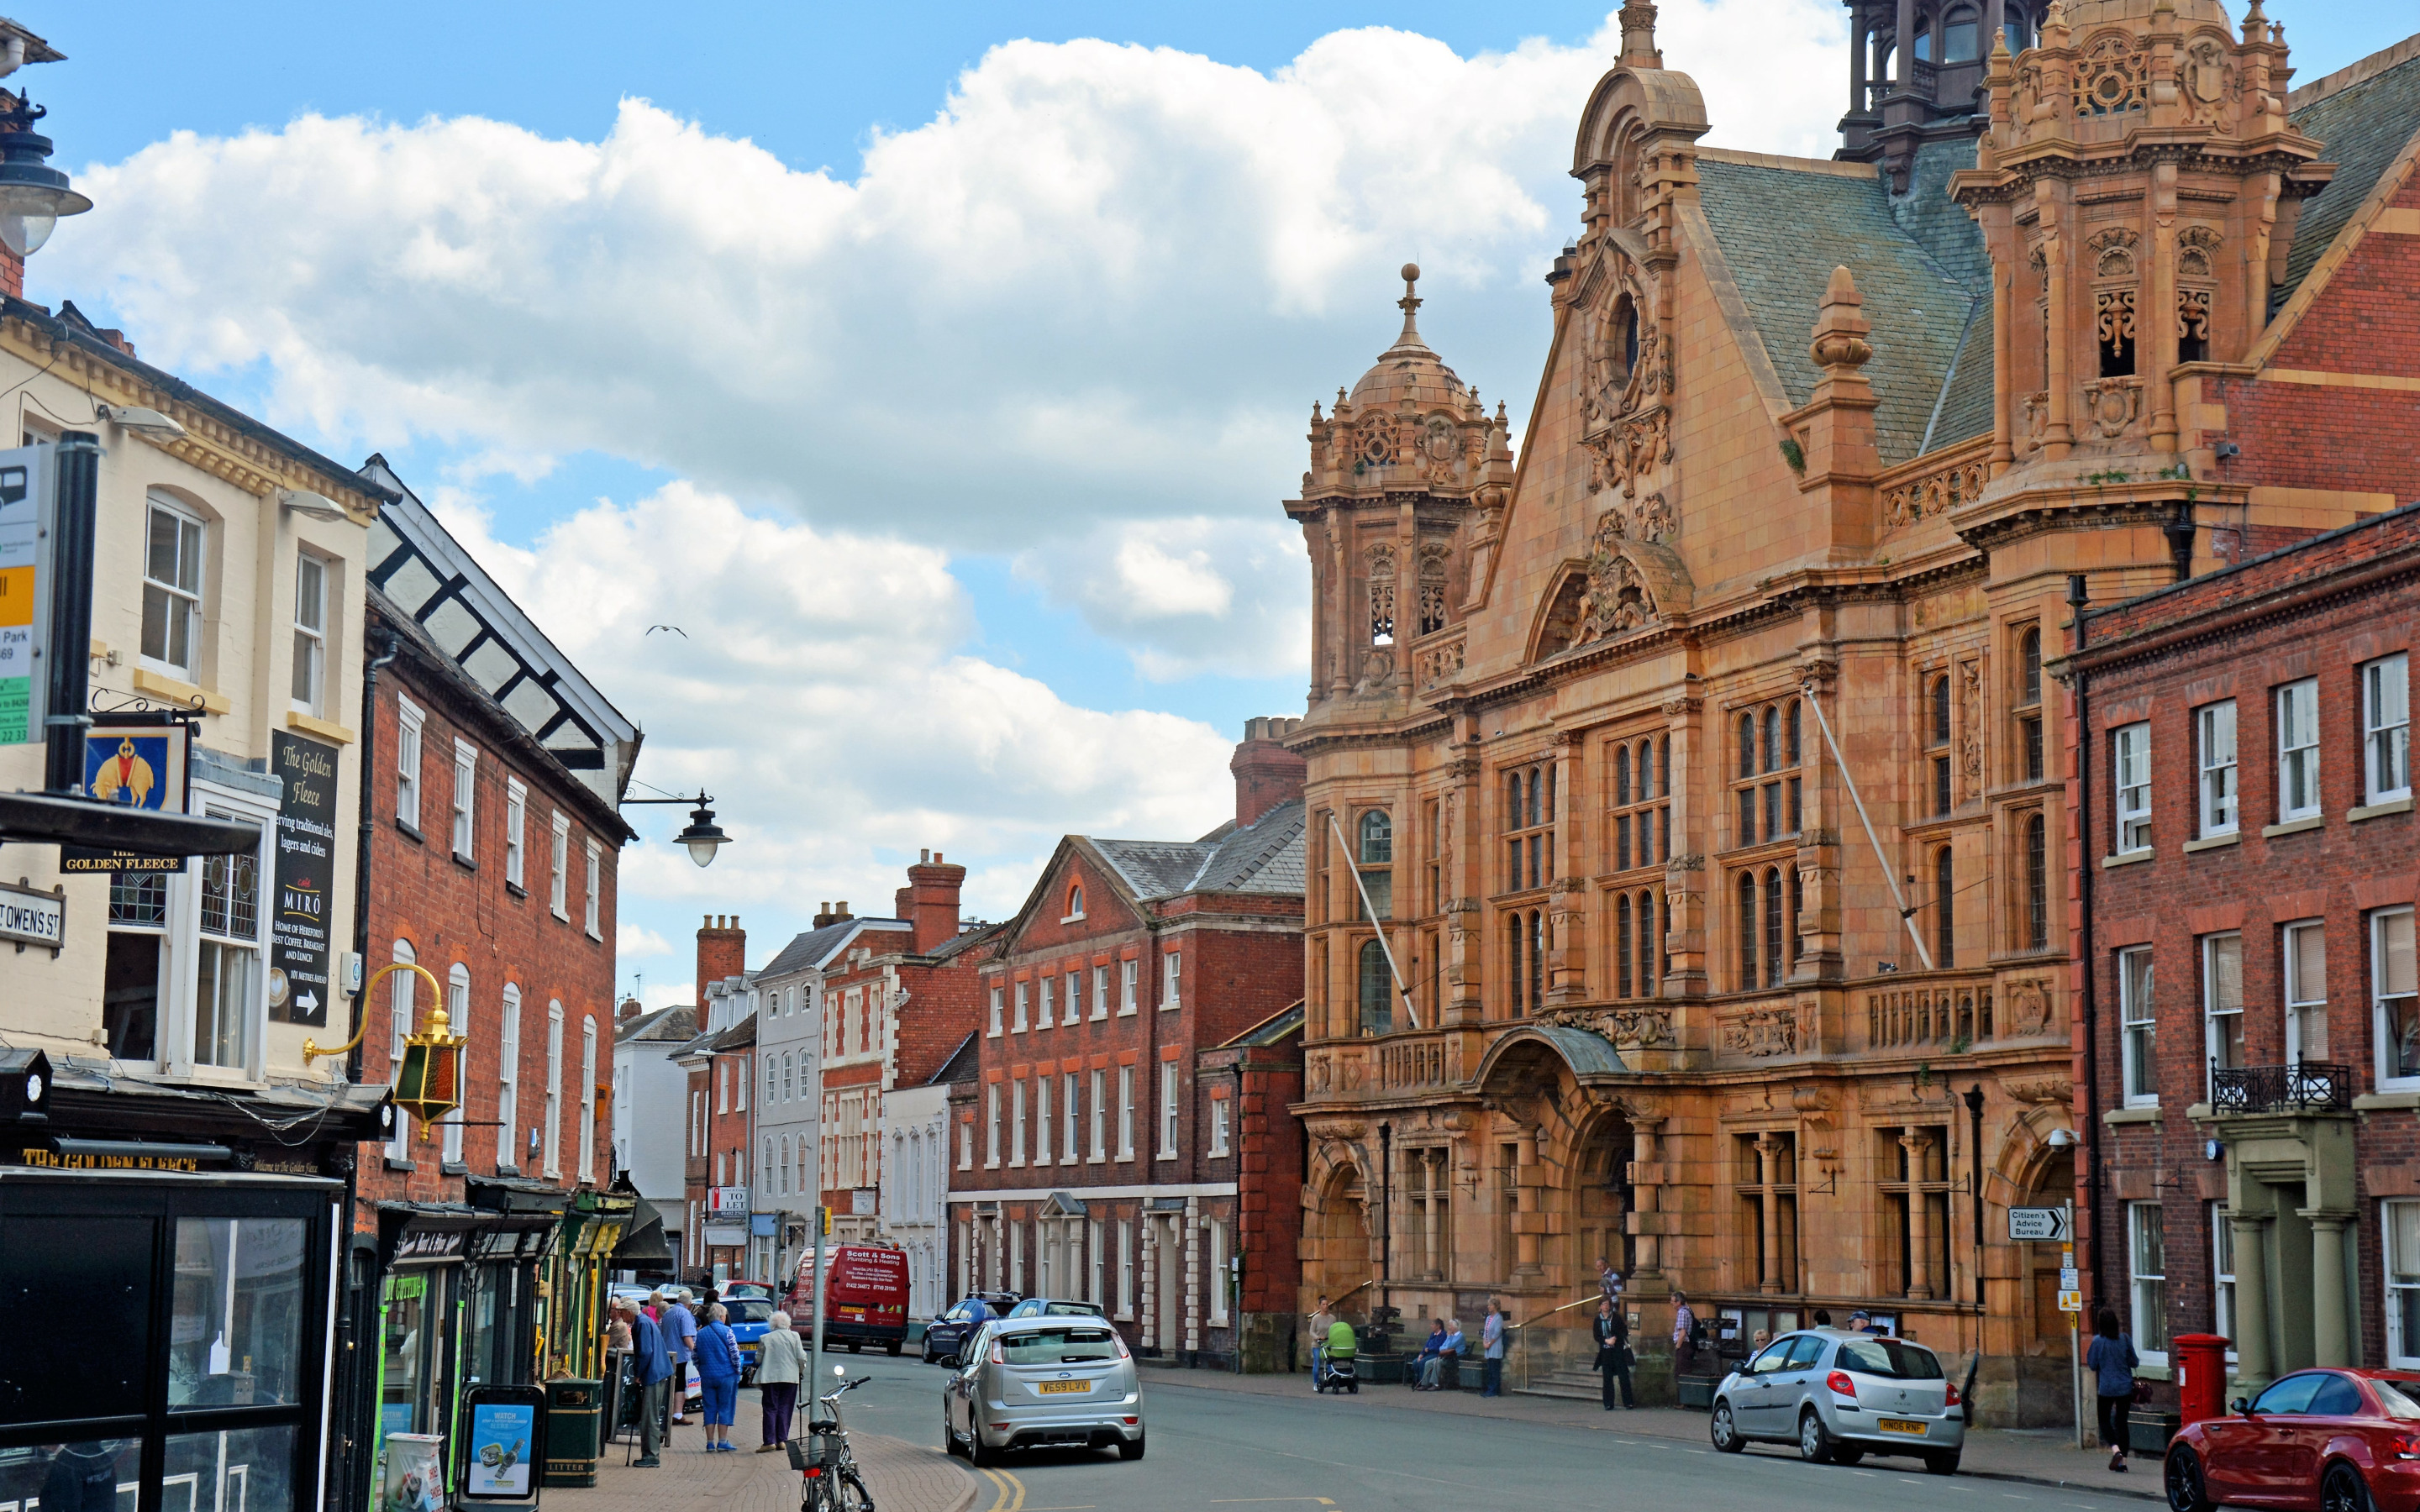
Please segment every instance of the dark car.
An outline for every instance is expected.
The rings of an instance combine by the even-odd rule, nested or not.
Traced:
[[[926,1364],[956,1358],[966,1339],[986,1320],[1005,1316],[1019,1301],[1017,1294],[1010,1292],[980,1292],[970,1294],[927,1324],[923,1341],[923,1361]]]
[[[2376,1508],[2380,1512],[2412,1512],[2420,1507],[2420,1374],[2375,1369],[2312,1369],[2283,1376],[2248,1402],[2240,1397],[2229,1414],[2191,1425],[2171,1441],[2164,1471],[2168,1504],[2178,1512],[2204,1512],[2223,1503],[2335,1509]]]

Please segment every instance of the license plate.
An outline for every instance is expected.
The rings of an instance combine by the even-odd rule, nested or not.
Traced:
[[[1090,1382],[1085,1381],[1043,1381],[1037,1385],[1037,1392],[1042,1395],[1075,1394],[1088,1394],[1090,1389]]]
[[[1918,1436],[1923,1436],[1927,1431],[1927,1426],[1921,1422],[1882,1416],[1878,1421],[1878,1427],[1885,1432]]]

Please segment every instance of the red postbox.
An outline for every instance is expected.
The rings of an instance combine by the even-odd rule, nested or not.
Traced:
[[[2186,1426],[2225,1415],[2226,1351],[2232,1341],[2212,1334],[2186,1334],[2173,1336],[2169,1344],[2177,1368],[2180,1426]]]

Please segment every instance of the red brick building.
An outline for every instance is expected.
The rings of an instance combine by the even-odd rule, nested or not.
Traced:
[[[1275,1339],[1246,1350],[1280,1359],[1297,1278],[1301,1136],[1287,1105],[1299,1089],[1298,1011],[1303,895],[1301,760],[1275,742],[1289,721],[1260,721],[1236,754],[1237,820],[1191,843],[1066,837],[979,972],[984,994],[978,1072],[951,1095],[957,1143],[949,1196],[951,1260],[955,1286],[1099,1301],[1142,1355],[1189,1364],[1233,1364],[1240,1340]],[[1247,1300],[1277,1316],[1242,1317]]]
[[[635,1197],[615,1190],[612,1143],[616,858],[631,834],[616,809],[639,746],[638,730],[550,642],[378,457],[364,471],[397,491],[369,536],[365,643],[377,676],[368,747],[368,887],[360,943],[367,972],[396,962],[416,964],[442,984],[451,1032],[464,1037],[462,1106],[432,1127],[400,1116],[389,1143],[363,1148],[354,1221],[357,1266],[383,1274],[378,1300],[390,1322],[376,1423],[450,1434],[458,1379],[507,1383],[598,1369],[603,1273],[634,1211]],[[426,1028],[436,1002],[417,973],[390,973],[366,1006],[359,1081],[388,1083],[403,1035]]]
[[[697,1286],[713,1285],[735,1276],[753,1278],[746,1262],[751,1238],[752,1092],[759,995],[744,964],[746,938],[738,916],[706,916],[696,934],[697,1034],[668,1055],[688,1074],[687,1119],[684,1130],[685,1219],[682,1270]]]
[[[2242,507],[2196,511],[2197,537],[2172,531],[2184,580],[2096,609],[2073,616],[2066,660],[2070,933],[2076,997],[2077,1199],[2087,1305],[2116,1308],[2158,1379],[2175,1334],[2215,1331],[2236,1340],[2228,1397],[2308,1364],[2420,1365],[2420,1305],[2405,1289],[2420,1268],[2420,1021],[2412,1011],[2412,913],[2420,880],[2408,775],[2409,634],[2420,587],[2420,37],[2292,92],[2290,125],[2321,144],[2328,181],[2292,199],[2269,247],[2270,316],[2236,361],[2188,363],[2177,370],[2178,403]]]

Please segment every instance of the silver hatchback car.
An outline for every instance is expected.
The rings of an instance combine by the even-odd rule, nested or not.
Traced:
[[[1721,1383],[1714,1399],[1711,1433],[1715,1449],[1735,1454],[1756,1440],[1795,1443],[1803,1459],[1817,1463],[1854,1464],[1869,1453],[1918,1457],[1932,1474],[1954,1474],[1959,1467],[1965,1425],[1964,1406],[1933,1350],[1910,1341],[1820,1328],[1777,1338]]]
[[[1126,1461],[1144,1458],[1145,1433],[1138,1373],[1133,1358],[1114,1325],[1094,1317],[1045,1316],[989,1320],[965,1349],[943,1388],[944,1446],[952,1455],[964,1454],[978,1466],[991,1462],[1007,1450],[1047,1446],[1101,1448],[1114,1445]]]

